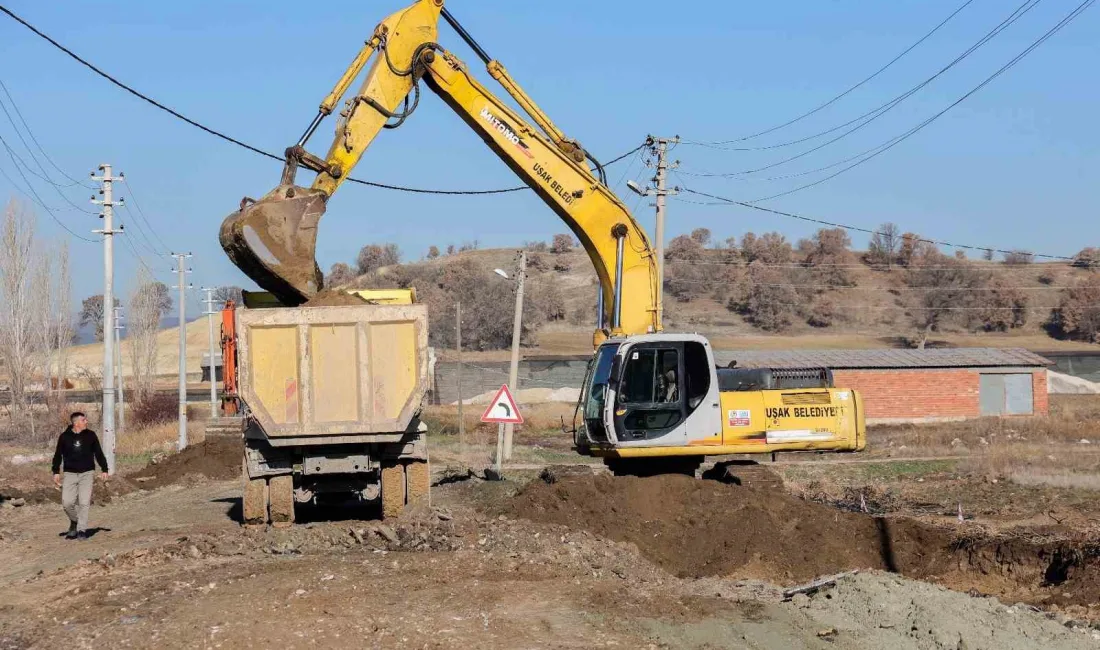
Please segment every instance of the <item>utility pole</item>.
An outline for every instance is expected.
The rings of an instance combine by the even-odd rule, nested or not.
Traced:
[[[178,283],[177,287],[179,291],[178,302],[179,336],[179,377],[178,420],[179,424],[178,439],[178,451],[186,449],[188,443],[187,436],[186,363],[186,290],[191,287],[185,281],[186,274],[192,270],[184,267],[185,260],[192,257],[191,253],[171,253],[172,257],[176,258],[177,264]]]
[[[457,374],[456,381],[458,397],[459,442],[460,446],[460,453],[464,452],[465,432],[465,428],[463,408],[462,375],[463,375],[462,352],[462,309],[461,302],[456,302],[456,340]]]
[[[509,388],[515,399],[516,395],[518,376],[519,349],[521,334],[522,319],[527,256],[525,251],[520,251],[516,276],[516,297],[512,339],[511,358],[509,377]],[[512,447],[514,428],[514,424],[509,423],[505,425],[504,438],[504,460],[510,460],[512,455]]]
[[[208,316],[209,342],[209,365],[211,418],[217,418],[218,416],[215,363],[215,345],[214,322],[214,315],[218,313],[214,309],[214,304],[213,293],[215,289],[210,287],[202,288],[206,293],[205,303],[207,308],[204,313]]]
[[[656,164],[646,160],[647,167],[656,166],[656,172],[652,180],[656,187],[639,188],[633,181],[628,182],[628,188],[642,196],[655,196],[656,217],[655,240],[655,252],[657,259],[657,268],[659,280],[657,290],[657,323],[663,323],[664,260],[666,196],[679,194],[679,187],[667,188],[666,183],[668,170],[679,167],[679,160],[668,163],[667,156],[671,144],[674,148],[680,141],[679,135],[672,138],[659,138],[651,135],[647,139],[651,154],[656,157]]]
[[[93,194],[91,203],[103,206],[101,217],[104,221],[103,228],[92,232],[103,235],[104,253],[103,328],[104,340],[103,385],[101,412],[104,454],[107,460],[109,470],[112,474],[116,471],[115,464],[116,431],[115,426],[115,371],[114,356],[115,352],[114,295],[113,281],[114,277],[113,236],[123,230],[114,230],[112,182],[121,178],[111,177],[111,164],[102,164],[97,169],[103,174],[97,177],[93,171],[92,180],[102,182],[100,193],[104,197],[98,201]]]
[[[120,306],[115,308],[116,312],[115,317],[115,329],[114,336],[115,340],[118,398],[117,432],[121,436],[125,430],[125,411],[124,388],[122,365],[121,331],[124,329],[122,307]]]

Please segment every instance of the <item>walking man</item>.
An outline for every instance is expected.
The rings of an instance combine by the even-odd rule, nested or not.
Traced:
[[[73,412],[70,417],[70,426],[59,436],[52,464],[55,485],[62,487],[62,505],[71,523],[65,539],[85,540],[93,486],[95,463],[99,463],[104,481],[108,479],[108,465],[95,432],[87,428],[87,418],[83,412]]]

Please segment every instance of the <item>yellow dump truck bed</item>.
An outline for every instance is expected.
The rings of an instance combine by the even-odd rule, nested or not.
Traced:
[[[268,440],[398,433],[406,431],[419,411],[429,385],[427,311],[424,305],[364,305],[348,306],[242,309],[237,314],[240,397],[250,415]]]

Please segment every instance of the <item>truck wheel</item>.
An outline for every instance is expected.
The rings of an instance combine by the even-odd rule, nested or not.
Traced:
[[[404,508],[406,497],[406,489],[405,468],[402,464],[391,461],[384,461],[381,470],[381,494],[382,518],[386,519],[399,516]]]
[[[271,522],[274,527],[287,527],[293,524],[294,518],[293,477],[289,475],[271,477],[268,482],[268,492]]]
[[[428,461],[408,461],[405,466],[407,505],[412,506],[421,505],[430,505],[430,467]]]
[[[265,525],[267,521],[267,482],[262,478],[251,479],[248,474],[247,463],[243,461],[242,481],[243,485],[242,498],[242,523],[247,526],[256,526]]]

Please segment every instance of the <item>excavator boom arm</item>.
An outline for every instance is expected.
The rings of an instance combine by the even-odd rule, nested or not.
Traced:
[[[442,0],[421,0],[384,20],[345,73],[298,145],[288,150],[288,161],[282,184],[262,200],[229,216],[222,228],[222,244],[236,263],[260,284],[284,300],[299,303],[321,288],[321,278],[313,260],[317,225],[326,202],[347,177],[382,129],[409,117],[419,100],[419,81],[423,81],[572,229],[591,259],[602,287],[606,332],[596,334],[628,335],[659,331],[656,256],[648,238],[622,202],[585,163],[587,155],[577,142],[567,139],[496,61],[490,59],[449,14],[446,18],[485,62],[489,72],[537,124],[536,128],[477,81],[458,57],[437,45],[437,26],[442,10]],[[342,91],[374,55],[359,91],[347,101],[333,143],[324,159],[306,153],[302,145]],[[309,190],[293,184],[298,164],[319,172]]]

